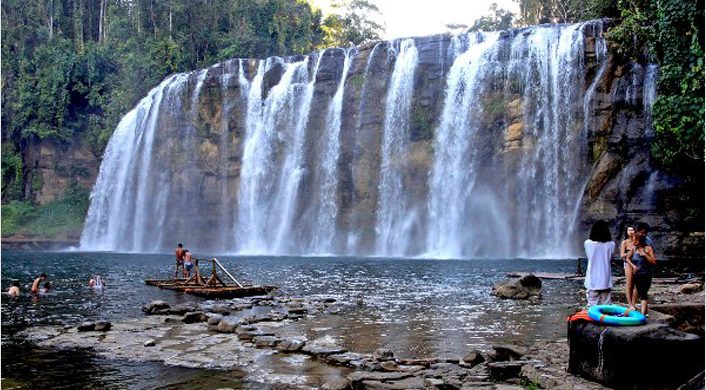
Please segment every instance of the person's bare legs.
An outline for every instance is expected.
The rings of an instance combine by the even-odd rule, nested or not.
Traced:
[[[646,316],[648,313],[648,301],[646,300],[641,300],[641,313]]]
[[[637,297],[636,294],[636,290],[633,284],[633,273],[631,268],[629,264],[626,264],[624,268],[626,281],[626,289],[625,293],[628,306],[630,310],[636,310],[635,306]]]

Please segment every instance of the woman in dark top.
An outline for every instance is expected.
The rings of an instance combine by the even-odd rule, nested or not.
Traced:
[[[651,286],[653,267],[657,263],[653,248],[646,243],[646,234],[641,234],[639,230],[635,233],[634,246],[630,249],[628,255],[635,267],[633,278],[633,283],[637,289],[637,293],[641,302],[641,310],[642,314],[647,315],[648,311],[648,292]]]

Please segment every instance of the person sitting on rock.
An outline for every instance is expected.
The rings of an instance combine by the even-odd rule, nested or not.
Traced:
[[[612,283],[611,276],[611,261],[616,244],[612,241],[609,226],[607,222],[603,220],[598,220],[593,225],[590,232],[589,237],[584,243],[585,252],[588,259],[588,262],[584,284],[586,289],[587,307],[599,304],[611,304],[611,298]]]
[[[12,297],[16,297],[20,295],[20,284],[18,280],[13,280],[12,285],[9,289],[8,288],[7,294]]]
[[[637,224],[633,246],[628,255],[632,261],[636,268],[633,277],[633,282],[637,290],[637,294],[641,302],[641,313],[647,316],[648,310],[648,292],[651,286],[653,269],[657,262],[652,246],[648,244],[647,237],[649,226],[644,223]]]
[[[39,277],[35,279],[31,287],[31,293],[34,294],[38,294],[39,292],[40,287],[40,283],[46,281],[47,277],[46,273],[42,273]]]

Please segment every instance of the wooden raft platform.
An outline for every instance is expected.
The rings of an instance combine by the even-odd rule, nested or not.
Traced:
[[[261,295],[265,295],[278,287],[267,285],[263,286],[255,285],[244,285],[237,281],[221,264],[215,257],[211,259],[193,259],[194,263],[194,268],[191,278],[155,279],[149,279],[145,280],[145,284],[165,289],[182,292],[193,295],[210,299],[227,299]],[[199,261],[207,261],[211,263],[212,267],[210,278],[206,279],[202,277],[198,267]],[[227,275],[232,283],[225,283],[217,274],[217,268]]]

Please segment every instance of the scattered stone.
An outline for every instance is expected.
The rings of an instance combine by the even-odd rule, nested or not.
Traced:
[[[299,315],[307,313],[307,309],[305,306],[301,305],[287,305],[287,310],[289,314]]]
[[[210,306],[207,306],[202,309],[208,312],[219,314],[226,316],[230,314],[230,310],[229,306],[218,305],[214,305]]]
[[[526,362],[516,361],[502,361],[498,362],[492,362],[487,364],[487,367],[490,374],[491,378],[497,381],[504,381],[513,378],[518,377],[520,374],[523,366]]]
[[[518,360],[527,354],[528,351],[527,348],[515,345],[504,344],[492,345],[493,350],[488,356],[490,361],[496,362]]]
[[[77,326],[77,330],[80,332],[91,331],[99,331],[106,332],[110,330],[112,326],[111,322],[105,321],[99,321],[95,322],[85,322]]]
[[[532,274],[531,274],[518,278],[503,280],[495,284],[492,289],[492,294],[501,298],[518,299],[527,299],[531,297],[541,297],[541,293],[542,283],[540,279]]]
[[[194,323],[205,322],[209,319],[208,318],[204,313],[199,311],[200,312],[190,312],[186,313],[182,319],[182,322],[189,324]]]
[[[238,339],[241,340],[246,340],[250,341],[254,339],[255,337],[268,336],[274,336],[274,334],[273,333],[269,333],[258,330],[253,330],[255,331],[250,331],[242,332],[238,333]]]
[[[358,353],[350,352],[346,352],[339,354],[333,354],[325,357],[325,361],[332,364],[343,366],[349,366],[352,361],[361,360],[365,359],[366,356]]]
[[[181,320],[173,317],[167,317],[165,318],[164,319],[164,323],[174,323],[181,322]]]
[[[375,359],[379,361],[383,361],[394,360],[394,352],[388,349],[381,348],[374,351],[372,357]]]
[[[393,361],[384,361],[380,363],[380,365],[381,369],[385,371],[397,371],[398,369],[398,364]]]
[[[169,304],[163,301],[159,300],[155,300],[147,304],[142,307],[142,311],[147,314],[162,314],[166,309],[167,315],[169,310]]]
[[[102,331],[106,332],[110,330],[112,326],[112,324],[110,322],[106,321],[99,321],[95,323],[94,330],[97,331]]]
[[[326,298],[322,301],[326,304],[332,304],[336,302],[336,299],[332,298]]]
[[[282,340],[274,336],[257,336],[252,338],[252,340],[256,347],[261,348],[267,348],[265,347],[273,348]]]
[[[234,311],[240,311],[250,309],[252,309],[252,304],[247,303],[244,303],[240,304],[232,304],[230,305],[230,309]]]
[[[350,374],[347,378],[355,385],[357,383],[365,381],[390,381],[399,380],[412,377],[413,376],[411,373],[399,372],[369,372],[357,371]]]
[[[77,330],[80,332],[89,331],[93,331],[95,326],[95,323],[91,322],[85,322],[77,326]]]
[[[485,359],[481,353],[477,350],[473,349],[467,354],[462,358],[462,362],[471,366],[474,366],[484,362],[486,360]]]
[[[217,314],[213,314],[208,316],[207,324],[210,325],[218,325],[221,321],[223,319],[223,315]]]
[[[275,347],[279,350],[285,352],[296,352],[301,350],[305,344],[305,341],[300,339],[287,339],[282,341]]]
[[[334,354],[339,354],[347,352],[345,348],[337,346],[323,345],[311,344],[307,344],[302,348],[302,352],[315,356],[319,357],[320,356],[326,356]]]
[[[222,333],[235,333],[237,328],[243,321],[237,318],[224,317],[217,325],[215,330]]]
[[[145,341],[143,345],[146,347],[152,347],[156,345],[156,344],[155,340],[151,339],[146,341]]]
[[[351,388],[351,384],[347,379],[343,378],[335,378],[325,382],[320,389],[327,390],[346,390]]]
[[[683,294],[693,294],[699,292],[703,290],[703,284],[699,283],[687,283],[680,286],[680,292]]]
[[[198,306],[194,303],[188,302],[190,303],[184,303],[176,305],[171,307],[167,306],[167,309],[169,309],[169,314],[174,315],[183,315],[189,312],[193,312],[198,311]]]

